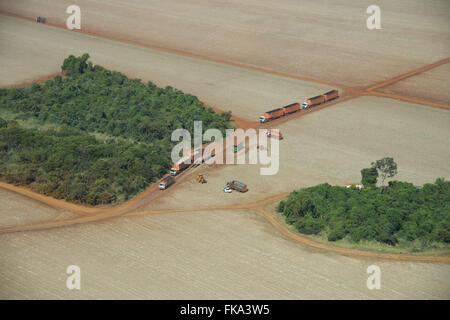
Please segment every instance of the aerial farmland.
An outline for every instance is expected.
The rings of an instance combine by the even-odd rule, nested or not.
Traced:
[[[66,10],[71,1],[17,1],[0,4],[0,183],[0,299],[30,299],[248,299],[450,299],[450,95],[450,3],[446,1],[380,1],[382,29],[369,29],[366,25],[368,3],[296,0],[265,1],[76,1],[81,11],[81,27],[68,31]],[[178,101],[188,102],[194,121],[204,120],[204,130],[217,127],[219,132],[239,128],[264,132],[277,128],[283,135],[268,138],[268,145],[250,143],[233,151],[249,160],[251,149],[279,156],[274,174],[260,174],[267,164],[210,163],[206,160],[174,170],[176,162],[169,159],[172,147],[168,128],[192,131],[194,126]],[[387,197],[392,209],[381,213],[403,217],[392,230],[375,229],[356,238],[352,224],[338,224],[344,234],[337,239],[330,238],[338,216],[347,219],[369,202],[375,216]],[[88,141],[97,147],[89,161],[56,154],[58,150],[29,144],[42,138],[90,151],[77,141]],[[341,207],[327,207],[315,197],[324,190],[355,198]],[[333,218],[316,230],[304,226],[309,218],[307,210],[333,211]],[[80,266],[82,287],[73,291],[66,284],[70,265]],[[382,271],[381,288],[372,289],[368,283],[368,267],[375,265]],[[337,89],[338,96],[313,105],[306,101]],[[409,191],[412,195],[407,209],[395,207]],[[377,175],[374,184],[364,180],[364,167]],[[295,113],[282,113],[282,107],[297,103]],[[172,174],[173,183],[161,188],[161,179]],[[265,113],[275,110],[281,115],[265,121]],[[63,183],[55,182],[56,173],[67,173]],[[76,114],[64,110],[68,105],[81,108]],[[131,104],[117,102],[124,91]],[[135,111],[126,119],[120,108]],[[388,175],[380,163],[392,165]],[[21,134],[36,140],[18,139]],[[61,91],[51,96],[52,87]],[[86,103],[79,99],[90,94]],[[243,183],[245,190],[233,187]],[[406,217],[417,208],[417,215]],[[60,100],[71,95],[73,101]]]

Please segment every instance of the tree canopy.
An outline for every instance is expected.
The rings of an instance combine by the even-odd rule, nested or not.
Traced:
[[[361,178],[361,183],[362,183],[364,187],[375,187],[377,183],[378,176],[378,172],[377,169],[372,167],[373,168],[365,168],[361,170],[362,180]]]
[[[384,187],[384,182],[386,178],[390,178],[395,176],[398,172],[397,169],[397,165],[393,158],[391,157],[386,157],[372,163],[372,168],[376,169],[379,173],[381,176],[382,180],[382,184]]]

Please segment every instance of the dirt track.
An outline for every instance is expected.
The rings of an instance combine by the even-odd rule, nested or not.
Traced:
[[[398,82],[380,89],[383,93],[401,95],[429,101],[431,100],[443,104],[450,104],[450,85],[450,62],[437,68],[424,72],[421,74]]]

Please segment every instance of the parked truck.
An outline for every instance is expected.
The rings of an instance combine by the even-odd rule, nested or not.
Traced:
[[[232,181],[227,183],[226,186],[228,188],[239,191],[240,192],[247,192],[248,190],[248,189],[247,185],[241,182],[234,180]]]
[[[161,180],[159,185],[159,189],[161,190],[165,190],[166,189],[170,186],[175,183],[175,178],[169,175]]]
[[[278,108],[270,111],[265,112],[263,116],[260,117],[260,123],[263,123],[272,120],[276,119],[284,115],[284,112],[282,108]]]
[[[38,16],[37,18],[36,16],[36,22],[39,23],[46,23],[46,19],[47,18],[43,17]]]

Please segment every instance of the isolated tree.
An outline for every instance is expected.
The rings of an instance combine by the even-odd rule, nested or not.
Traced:
[[[361,170],[361,173],[362,177],[361,182],[364,186],[365,187],[375,187],[377,182],[378,176],[379,176],[378,173],[377,169],[373,167],[369,168],[365,168]]]
[[[385,158],[378,160],[377,161],[372,163],[372,168],[376,169],[381,177],[382,181],[382,186],[384,186],[384,182],[386,178],[390,178],[394,176],[398,173],[397,169],[397,165],[393,158],[389,157],[385,157]]]

